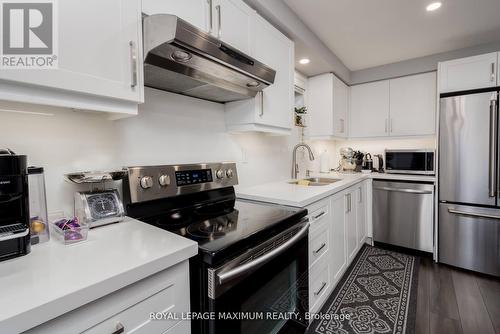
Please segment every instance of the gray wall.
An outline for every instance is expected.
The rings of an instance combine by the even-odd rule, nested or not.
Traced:
[[[500,41],[497,42],[486,44],[428,56],[408,60],[380,66],[351,72],[351,85],[391,78],[437,70],[438,62],[453,59],[477,55],[485,53],[500,51]]]

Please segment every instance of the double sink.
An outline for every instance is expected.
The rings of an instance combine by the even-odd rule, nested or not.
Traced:
[[[341,181],[341,179],[325,178],[319,178],[316,177],[312,178],[305,178],[305,179],[288,182],[290,184],[292,184],[302,186],[324,186],[335,183],[336,182]]]

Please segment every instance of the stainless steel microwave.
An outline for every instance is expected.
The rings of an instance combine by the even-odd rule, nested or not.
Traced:
[[[385,162],[386,166],[385,169],[387,173],[416,174],[431,175],[435,175],[435,151],[433,150],[422,149],[418,150],[411,149],[409,150],[385,150]]]

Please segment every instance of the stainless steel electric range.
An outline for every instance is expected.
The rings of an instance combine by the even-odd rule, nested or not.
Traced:
[[[218,333],[247,334],[304,333],[307,326],[306,313],[308,309],[308,228],[307,211],[236,200],[234,186],[239,182],[235,163],[209,163],[205,164],[128,167],[128,178],[124,184],[124,199],[128,215],[137,219],[196,241],[199,245],[199,254],[190,260],[191,310],[195,318],[206,318],[192,321],[192,333],[214,334]]]

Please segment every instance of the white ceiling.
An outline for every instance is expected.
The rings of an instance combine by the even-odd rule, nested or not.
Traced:
[[[443,6],[435,12],[427,12],[424,7],[434,0],[283,0],[301,19],[349,69],[353,71],[424,56],[473,46],[500,40],[500,0],[442,0]],[[302,47],[296,58],[307,55],[307,49]],[[296,68],[306,67],[302,65]]]

